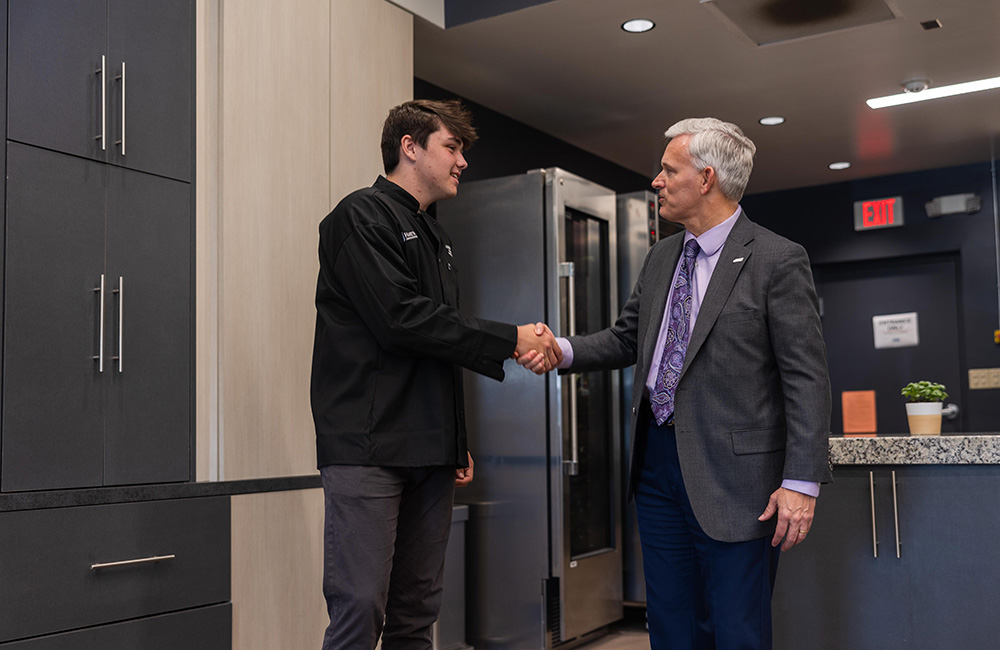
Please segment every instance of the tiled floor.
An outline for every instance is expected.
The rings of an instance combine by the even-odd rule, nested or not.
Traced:
[[[626,607],[626,615],[623,620],[611,626],[608,634],[587,644],[580,646],[578,650],[650,650],[649,638],[644,623],[644,609]]]
[[[588,644],[580,646],[579,650],[650,650],[650,646],[648,634],[644,631],[633,629],[625,629],[613,628],[607,635]]]

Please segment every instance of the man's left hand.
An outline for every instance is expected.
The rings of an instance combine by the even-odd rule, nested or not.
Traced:
[[[455,472],[456,477],[455,482],[456,487],[463,487],[468,485],[473,479],[473,469],[474,463],[470,452],[468,455],[468,462],[469,464],[467,468],[456,469]]]
[[[805,494],[784,488],[780,488],[771,494],[766,509],[759,518],[760,522],[770,519],[776,512],[778,516],[775,534],[772,540],[772,547],[781,544],[782,551],[787,551],[795,545],[804,541],[812,525],[814,514],[816,498]]]

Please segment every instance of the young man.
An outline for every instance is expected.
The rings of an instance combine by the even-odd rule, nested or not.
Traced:
[[[415,101],[394,107],[384,122],[381,146],[386,176],[344,198],[320,224],[320,268],[316,295],[317,317],[312,373],[311,398],[317,438],[317,453],[326,499],[324,591],[331,621],[324,638],[323,649],[373,649],[381,634],[384,650],[430,649],[430,629],[440,609],[444,558],[450,528],[454,489],[473,480],[472,460],[467,448],[462,389],[462,367],[502,381],[504,359],[530,354],[541,369],[552,369],[562,356],[548,328],[532,324],[521,326],[462,316],[458,310],[458,285],[449,236],[426,210],[433,202],[455,196],[467,162],[463,155],[477,137],[468,112],[457,102]]]

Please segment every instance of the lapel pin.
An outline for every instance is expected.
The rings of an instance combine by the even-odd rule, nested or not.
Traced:
[[[744,261],[745,258],[743,257],[738,257],[740,258],[735,258],[733,261],[733,263],[738,263]]]

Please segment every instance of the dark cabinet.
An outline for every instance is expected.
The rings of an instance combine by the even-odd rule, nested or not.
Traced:
[[[4,644],[0,642],[0,650],[219,650],[231,648],[232,627],[231,604],[223,604],[177,613],[163,615],[76,631],[57,634]]]
[[[0,513],[0,643],[226,602],[230,601],[230,505],[228,497],[198,498]]]
[[[134,0],[10,0],[8,58],[8,139],[189,182],[192,178],[193,51],[193,3],[189,0],[138,2]]]
[[[775,649],[809,648],[836,650],[844,648],[923,649],[993,647],[1000,632],[1000,622],[994,614],[1000,605],[1000,588],[995,581],[1000,572],[1000,551],[994,541],[1000,536],[1000,521],[988,515],[1000,487],[1000,466],[851,466],[835,468],[833,484],[823,486],[812,531],[806,542],[781,556],[773,602]]]
[[[0,483],[3,491],[60,488],[188,480],[190,476],[191,365],[191,188],[189,184],[14,143],[8,143],[7,236],[5,296],[3,432]]]

